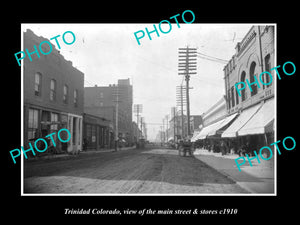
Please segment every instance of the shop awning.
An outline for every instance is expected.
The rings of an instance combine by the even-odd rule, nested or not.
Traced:
[[[208,136],[213,136],[219,134],[221,134],[223,132],[222,128],[223,128],[233,120],[238,114],[239,113],[235,113],[231,115],[220,121],[220,123],[216,124],[216,125],[208,134]]]
[[[253,117],[238,131],[238,135],[241,136],[245,135],[262,134],[267,133],[273,131],[274,119],[274,97],[273,99],[266,101]]]
[[[173,139],[175,138],[171,137],[169,139],[168,137],[168,142],[173,141],[175,140]]]
[[[236,120],[222,133],[221,137],[225,138],[230,137],[235,137],[237,136],[237,132],[249,121],[258,110],[261,106],[261,104],[257,104],[257,105],[251,107],[243,111],[242,112]]]
[[[195,130],[191,139],[191,142],[195,142],[197,139],[196,138],[199,134],[201,131],[199,131]]]
[[[208,135],[210,133],[214,131],[217,126],[218,128],[218,124],[219,125],[226,119],[221,119],[223,120],[218,121],[203,128],[200,132],[195,138],[194,140],[205,139]]]

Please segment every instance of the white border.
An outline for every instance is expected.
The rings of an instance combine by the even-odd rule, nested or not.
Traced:
[[[45,194],[39,193],[35,194],[31,193],[24,193],[24,161],[23,152],[21,151],[21,183],[21,196],[113,196],[172,196],[277,196],[277,151],[274,155],[274,160],[275,164],[274,171],[274,193],[254,193],[244,194],[246,193],[234,194],[219,193],[211,194],[189,194],[185,193],[179,194],[156,194],[152,193],[144,194],[143,193],[137,194],[101,194],[97,193],[89,194],[91,193],[81,194],[55,193]],[[275,27],[274,38],[274,51],[275,65],[277,65],[277,23],[226,23],[222,24],[216,23],[194,23],[197,24],[223,25],[232,24],[240,25],[243,24],[247,24],[255,26],[256,25],[271,25]],[[24,132],[23,134],[24,128],[24,100],[23,95],[24,91],[23,87],[24,83],[24,70],[23,59],[21,62],[21,143],[24,147]],[[274,89],[275,107],[275,117],[274,121],[275,125],[274,137],[275,143],[277,140],[277,76],[274,83],[275,84]],[[23,37],[23,32],[22,25],[26,23],[21,23],[21,52],[24,48]],[[76,24],[88,24],[86,23],[73,23]]]

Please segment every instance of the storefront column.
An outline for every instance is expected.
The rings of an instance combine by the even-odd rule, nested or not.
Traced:
[[[75,119],[75,135],[74,148],[75,152],[79,150],[79,132],[80,134],[79,127],[79,119],[78,117],[74,117]]]
[[[72,152],[73,148],[73,137],[74,139],[73,134],[73,117],[70,115],[68,115],[68,128],[71,134],[71,138],[69,142],[68,143],[68,150],[67,150],[68,152]]]
[[[83,139],[82,141],[83,135],[83,121],[82,123],[83,118],[81,116],[79,119],[79,144],[78,148],[81,152],[82,151],[82,147]]]

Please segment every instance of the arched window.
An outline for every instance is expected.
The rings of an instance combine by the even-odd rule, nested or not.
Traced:
[[[244,101],[246,100],[246,95],[245,90],[244,88],[241,92],[241,96],[243,102]],[[246,75],[245,71],[242,71],[241,78],[241,82],[244,82],[245,84]]]
[[[249,70],[250,78],[250,83],[253,83],[255,80],[254,76],[256,76],[255,71],[256,65],[257,64],[253,61],[250,66],[250,72]],[[252,93],[251,91],[251,96],[255,96],[253,95],[257,94],[257,84],[253,84],[251,85]]]
[[[270,72],[271,68],[270,55],[271,54],[269,54],[265,56],[265,71],[266,71]],[[265,79],[264,83],[268,83],[270,82],[270,78],[269,75],[265,74],[264,75],[263,77],[265,78],[264,81]],[[268,88],[271,84],[268,84],[270,85],[267,85]]]

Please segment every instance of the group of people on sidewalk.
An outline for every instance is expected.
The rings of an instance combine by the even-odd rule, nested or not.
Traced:
[[[216,152],[221,152],[223,156],[224,155],[229,154],[237,154],[240,156],[245,156],[246,153],[250,156],[254,156],[254,152],[253,151],[257,149],[259,146],[259,140],[257,139],[253,139],[249,140],[249,139],[244,140],[232,139],[228,139],[214,138],[216,139],[211,139],[197,140],[195,143],[195,148],[200,148],[205,149],[209,151]]]

